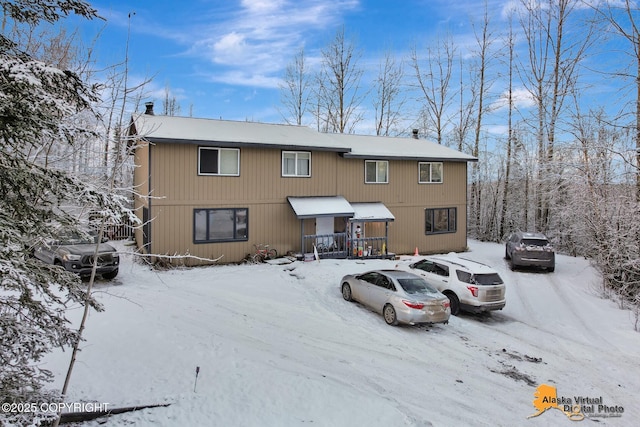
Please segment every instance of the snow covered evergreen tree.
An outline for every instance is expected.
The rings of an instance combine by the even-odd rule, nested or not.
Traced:
[[[42,264],[31,256],[33,246],[51,238],[62,228],[78,228],[78,215],[64,207],[71,206],[98,211],[109,217],[118,217],[126,211],[122,197],[94,187],[62,170],[58,170],[36,163],[30,154],[41,149],[44,143],[54,139],[72,146],[79,137],[91,134],[92,130],[72,125],[74,116],[87,113],[96,99],[94,90],[73,73],[37,60],[4,33],[5,23],[10,20],[19,25],[37,25],[44,22],[53,23],[72,13],[90,19],[97,17],[95,10],[86,2],[74,0],[0,0],[3,13],[2,30],[0,34],[0,403],[55,402],[61,394],[45,389],[53,375],[37,365],[43,356],[54,348],[71,346],[81,339],[65,316],[69,307],[88,303],[100,310],[100,305],[87,295],[79,277],[58,267]],[[24,426],[45,414],[0,412],[0,424],[7,420]]]

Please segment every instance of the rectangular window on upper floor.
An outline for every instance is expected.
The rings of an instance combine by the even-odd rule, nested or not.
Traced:
[[[282,151],[282,177],[311,177],[311,152]]]
[[[198,154],[198,175],[229,176],[239,176],[240,156],[240,149],[204,147],[199,147]]]
[[[419,162],[419,183],[443,183],[443,162]]]
[[[389,171],[389,165],[388,161],[381,161],[365,160],[365,183],[388,183]]]

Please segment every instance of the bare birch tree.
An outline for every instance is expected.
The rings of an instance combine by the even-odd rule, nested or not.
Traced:
[[[304,116],[308,111],[308,107],[310,99],[310,78],[305,56],[304,49],[302,47],[294,57],[291,63],[287,65],[283,81],[279,83],[280,95],[281,102],[286,109],[286,114],[281,113],[285,121],[290,124],[302,125]]]
[[[640,11],[636,2],[632,2],[628,0],[618,1],[613,1],[607,0],[599,7],[595,9],[607,22],[615,34],[625,40],[629,43],[629,48],[627,52],[631,59],[632,65],[629,71],[620,71],[615,74],[616,77],[620,77],[630,82],[635,86],[634,90],[633,121],[632,119],[636,154],[635,158],[636,172],[636,200],[640,203],[640,29],[638,26],[638,14]]]
[[[569,32],[567,26],[579,0],[548,0],[541,2],[532,2],[528,0],[521,0],[520,22],[527,45],[528,61],[520,67],[521,78],[530,95],[536,104],[536,117],[533,125],[537,138],[538,167],[536,189],[536,229],[543,231],[547,230],[552,205],[551,196],[557,179],[553,164],[558,125],[562,116],[567,98],[573,93],[572,89],[576,82],[579,71],[578,67],[592,42],[594,26],[586,21],[581,22],[581,32]]]
[[[162,103],[163,110],[163,114],[169,116],[176,116],[180,114],[181,108],[179,103],[176,97],[172,92],[170,86],[166,83],[164,91],[164,97]]]
[[[477,102],[477,81],[473,67],[465,67],[465,61],[460,54],[459,59],[460,72],[459,73],[458,108],[457,119],[451,130],[451,137],[454,145],[458,151],[465,151],[470,145],[468,139],[471,132],[475,126],[474,122],[475,118],[474,114]]]
[[[446,115],[452,102],[452,95],[450,91],[450,82],[452,74],[453,61],[456,50],[450,38],[448,37],[443,40],[438,39],[434,47],[428,47],[426,60],[420,57],[415,46],[411,51],[411,60],[423,104],[422,117],[427,135],[433,135],[438,144],[442,144],[449,119]]]
[[[402,82],[404,75],[402,63],[397,62],[390,51],[386,51],[379,67],[379,72],[374,84],[375,95],[373,101],[375,112],[375,119],[376,135],[388,136],[392,135],[396,135],[400,133],[399,129],[403,118],[403,108],[406,102],[406,98],[403,93]]]
[[[475,157],[479,157],[483,120],[488,108],[486,102],[491,85],[491,81],[488,77],[488,68],[491,64],[493,57],[491,50],[495,38],[490,27],[490,21],[487,7],[485,3],[485,10],[479,31],[475,33],[477,48],[475,54],[477,61],[477,67],[476,72],[477,78],[476,83],[477,103],[473,144],[471,154]],[[480,181],[479,167],[477,163],[473,163],[472,167],[471,206],[471,215],[475,220],[475,231],[478,238],[487,239],[491,232],[490,230],[483,230],[481,222],[482,184]]]
[[[510,16],[509,23],[509,31],[506,43],[508,51],[507,74],[508,72],[507,101],[507,122],[508,132],[506,144],[505,169],[505,174],[502,193],[500,223],[498,235],[499,239],[503,239],[506,234],[506,216],[509,206],[509,194],[510,186],[512,155],[512,148],[514,145],[514,129],[513,123],[514,101],[513,72],[515,59],[514,58],[514,46],[515,42],[514,38],[512,21]]]
[[[317,108],[315,112],[318,124],[318,128],[329,132],[340,133],[351,133],[355,130],[355,126],[363,119],[362,112],[358,109],[368,92],[361,87],[361,79],[364,71],[358,64],[362,53],[357,49],[354,43],[346,39],[344,27],[341,27],[327,47],[322,50],[322,68],[317,76],[316,91],[316,102]]]

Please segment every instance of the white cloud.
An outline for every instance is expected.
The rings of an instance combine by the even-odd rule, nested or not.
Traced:
[[[237,63],[240,59],[246,55],[247,46],[245,42],[245,37],[236,32],[232,32],[223,36],[218,40],[214,42],[212,47],[214,62],[225,64],[232,64]]]
[[[224,67],[224,71],[216,70],[210,78],[216,81],[234,82],[234,84],[249,85],[261,84],[277,88],[277,78],[275,78],[291,59],[293,54],[304,44],[307,37],[314,32],[319,32],[339,22],[344,11],[352,9],[358,5],[358,0],[342,0],[334,2],[327,2],[323,0],[305,0],[301,1],[279,0],[274,1],[260,0],[242,0],[240,9],[233,11],[225,21],[212,24],[204,31],[199,32],[205,36],[196,37],[189,52],[210,62],[215,66]]]
[[[531,108],[529,107],[535,106],[535,101],[532,96],[530,92],[525,88],[517,88],[512,91],[512,98],[515,108],[522,109]],[[491,110],[497,111],[502,110],[508,108],[508,92],[504,91],[498,100],[497,100],[490,106]]]

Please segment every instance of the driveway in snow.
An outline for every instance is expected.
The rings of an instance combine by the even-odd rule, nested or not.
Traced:
[[[452,426],[575,425],[564,412],[553,408],[535,418],[534,394],[541,383],[556,387],[558,398],[595,398],[609,408],[618,407],[616,414],[584,406],[586,425],[598,420],[599,425],[634,425],[640,417],[640,363],[640,333],[634,331],[634,313],[619,309],[613,301],[601,298],[601,281],[587,260],[558,255],[556,273],[509,270],[502,245],[470,241],[470,252],[460,255],[496,267],[508,287],[506,309],[489,314],[452,317],[448,325],[405,327],[387,327],[382,317],[357,304],[343,301],[338,283],[344,274],[396,266],[393,260],[328,260],[280,265],[236,265],[154,271],[125,257],[117,280],[97,283],[96,290],[107,311],[90,315],[82,348],[71,383],[67,402],[93,401],[107,403],[112,407],[139,404],[171,403],[166,407],[112,416],[107,425],[166,426]],[[55,352],[44,366],[56,373],[56,386],[61,386],[70,352]],[[76,322],[81,313],[79,307],[70,314]]]

